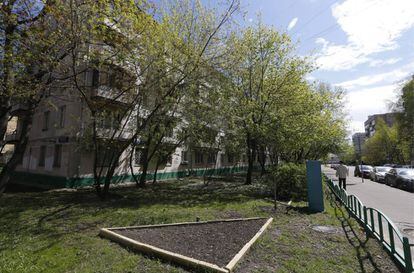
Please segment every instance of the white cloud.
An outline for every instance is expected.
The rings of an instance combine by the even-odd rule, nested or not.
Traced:
[[[388,112],[389,111],[388,106],[389,102],[395,101],[397,94],[395,85],[386,85],[378,87],[364,89],[352,92],[348,92],[347,96],[347,103],[346,107],[349,112],[351,120],[350,128],[353,133],[356,132],[364,131],[364,122],[367,118],[370,115]]]
[[[308,75],[305,77],[307,81],[312,82],[316,80],[316,78],[315,77],[311,75]]]
[[[372,54],[399,48],[397,41],[405,31],[414,26],[414,1],[410,0],[346,0],[340,4],[336,4],[332,6],[332,14],[335,19],[347,36],[347,44],[337,44],[324,40],[323,46],[319,57],[317,61],[322,69],[336,71],[349,69],[355,67],[356,65],[373,61],[369,56]],[[319,37],[316,42],[322,42]]]
[[[298,20],[298,18],[296,17],[292,19],[289,24],[287,29],[288,31],[295,27],[296,24]]]
[[[379,67],[387,65],[391,65],[396,63],[400,61],[402,59],[400,58],[388,58],[390,59],[383,60],[379,59],[377,60],[373,60],[369,62],[369,66],[372,67]]]
[[[335,85],[340,86],[349,90],[353,90],[358,88],[365,87],[377,84],[383,84],[381,85],[397,83],[402,80],[411,75],[411,74],[414,69],[414,62],[411,62],[397,69],[388,72],[377,74],[368,75],[364,76],[351,80],[335,84]]]

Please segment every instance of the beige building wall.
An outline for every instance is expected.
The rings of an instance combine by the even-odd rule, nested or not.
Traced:
[[[94,154],[82,143],[83,135],[87,133],[91,123],[89,111],[85,103],[73,89],[62,86],[50,91],[51,94],[43,99],[35,110],[32,127],[29,133],[29,141],[21,164],[16,170],[22,172],[69,178],[78,177],[93,177],[93,170]],[[172,155],[172,161],[159,167],[158,174],[194,169],[209,168],[217,168],[246,165],[242,162],[228,162],[226,155],[221,151],[214,162],[207,163],[208,154],[204,153],[202,162],[197,162],[195,149],[188,150],[186,163],[182,158],[183,151],[187,151],[187,147],[178,147]],[[115,175],[130,174],[129,159],[132,150],[128,149],[121,156]],[[135,163],[135,158],[133,158],[133,172],[139,174],[141,166]],[[84,77],[87,85],[91,83],[91,73],[87,72]],[[99,132],[104,137],[112,132],[111,130],[103,129]],[[151,162],[148,172],[154,172],[155,163]],[[44,164],[42,164],[42,151],[44,151]],[[96,94],[105,100],[102,94]],[[128,130],[125,137],[130,137]],[[57,157],[60,164],[56,164]],[[19,127],[17,121],[15,128]]]

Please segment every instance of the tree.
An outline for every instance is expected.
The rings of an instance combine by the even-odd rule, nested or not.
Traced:
[[[204,8],[199,1],[173,1],[169,9],[156,15],[157,21],[146,13],[145,3],[141,1],[138,6],[134,1],[123,2],[103,1],[86,1],[82,9],[71,4],[68,8],[74,17],[69,25],[72,39],[76,44],[71,54],[72,58],[68,63],[68,69],[74,76],[86,71],[102,71],[107,65],[122,70],[129,80],[118,80],[119,84],[127,81],[127,85],[120,84],[113,86],[109,100],[103,103],[97,103],[89,94],[90,88],[75,76],[71,79],[73,87],[86,103],[90,113],[91,131],[84,136],[89,140],[89,146],[94,155],[94,172],[95,187],[99,195],[105,198],[121,157],[126,154],[132,155],[131,147],[141,138],[149,144],[154,138],[154,134],[157,130],[156,123],[169,118],[171,113],[188,93],[185,87],[194,83],[195,77],[199,70],[215,56],[214,46],[218,43],[219,30],[225,25],[237,8],[237,1],[230,1],[224,14],[216,14]],[[107,108],[116,103],[121,99],[123,105],[116,112],[118,126],[103,137],[99,133],[99,120],[115,114]],[[151,145],[146,145],[144,160],[148,161]],[[103,166],[98,164],[100,156],[107,163]],[[141,182],[146,178],[143,174]],[[78,2],[73,0],[73,4]]]
[[[26,146],[32,122],[34,110],[42,99],[49,91],[52,83],[57,80],[54,73],[61,60],[67,56],[68,50],[72,45],[62,33],[52,31],[54,22],[50,20],[52,14],[57,19],[62,6],[56,1],[26,0],[17,1],[3,1],[0,5],[0,78],[0,139],[3,140],[11,113],[12,107],[21,104],[25,110],[19,116],[20,129],[19,140],[15,145],[14,152],[11,158],[5,165],[0,174],[0,193],[4,190],[10,179],[11,174],[17,165],[22,159]]]
[[[329,153],[337,153],[345,139],[345,127],[342,104],[343,96],[343,91],[339,89],[333,89],[329,85],[321,83],[317,83],[306,87],[306,85],[296,99],[291,99],[292,102],[285,106],[280,119],[279,133],[281,141],[276,142],[280,156],[285,161],[299,163],[303,163],[307,159],[319,159],[324,157]]]
[[[227,66],[224,73],[228,81],[226,88],[228,105],[225,107],[227,120],[231,123],[229,127],[234,129],[243,139],[248,162],[248,166],[246,178],[246,184],[252,184],[252,174],[257,152],[264,149],[260,140],[270,136],[269,126],[273,126],[278,118],[278,107],[284,103],[290,104],[288,98],[294,99],[299,90],[305,85],[304,75],[311,69],[307,61],[293,54],[294,49],[288,36],[266,27],[260,23],[255,27],[251,27],[232,35],[227,44]]]
[[[362,161],[375,165],[381,165],[385,163],[404,163],[404,158],[399,144],[398,135],[397,125],[390,127],[387,126],[383,119],[378,119],[376,126],[376,130],[374,135],[366,141],[364,145],[362,154],[363,154]]]
[[[349,165],[353,165],[356,163],[357,159],[357,154],[355,153],[355,149],[352,144],[346,143],[345,143],[342,148],[341,150],[343,150],[339,154],[340,159],[346,164]]]
[[[396,104],[397,115],[397,119],[399,124],[398,129],[402,148],[405,152],[409,154],[409,160],[411,165],[414,165],[414,102],[414,77],[412,79],[406,82],[401,90],[398,100]]]

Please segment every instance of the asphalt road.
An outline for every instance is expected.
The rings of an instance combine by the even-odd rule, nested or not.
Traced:
[[[347,180],[347,192],[356,196],[368,207],[372,207],[380,210],[385,214],[399,227],[401,232],[408,237],[409,237],[411,242],[414,242],[414,193],[412,193],[395,188],[365,179],[362,183],[362,179],[353,175],[354,167],[349,167],[349,173],[350,175]],[[325,167],[321,168],[325,174],[336,180],[335,174],[335,170]]]

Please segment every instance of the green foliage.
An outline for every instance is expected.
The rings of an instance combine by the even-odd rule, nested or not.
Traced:
[[[414,100],[414,78],[405,83],[402,89],[400,94],[396,105],[397,107],[397,119],[399,123],[398,129],[401,148],[408,157],[407,162],[408,163],[414,164]]]
[[[340,154],[339,155],[341,160],[347,165],[354,165],[357,159],[357,155],[353,146],[353,145],[346,143],[345,143],[342,148],[342,150]]]
[[[267,183],[273,192],[275,186],[276,188],[277,198],[282,200],[305,201],[307,200],[306,170],[306,166],[302,164],[286,163],[272,168],[271,173],[270,179]]]
[[[380,165],[386,163],[399,163],[404,164],[404,154],[399,141],[398,132],[398,125],[395,125],[391,128],[387,126],[384,120],[380,119],[377,121],[375,134],[365,142],[362,154],[363,154],[362,159],[364,162],[375,165]]]

